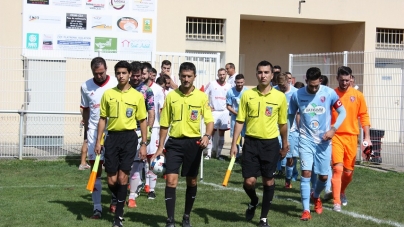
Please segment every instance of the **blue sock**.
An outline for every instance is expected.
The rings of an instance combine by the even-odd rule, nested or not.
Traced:
[[[278,160],[277,165],[277,170],[280,171],[282,170],[281,161],[282,160]]]
[[[325,188],[325,192],[330,192],[332,191],[331,188],[332,170],[331,166],[330,165],[329,174],[328,172],[328,177]]]
[[[320,195],[322,191],[323,189],[324,191],[325,186],[327,182],[328,181],[324,181],[324,182],[320,180],[317,180],[315,189],[313,197],[314,196],[316,198],[318,198]]]
[[[293,172],[293,165],[292,167],[286,166],[286,179],[289,180],[292,178]]]
[[[306,178],[302,176],[301,179],[301,184],[300,182],[301,190],[301,195],[303,207],[303,210],[307,210],[310,211],[310,178]]]
[[[316,188],[317,176],[318,175],[313,172],[315,171],[312,171],[311,174],[311,180],[310,178],[311,184],[311,188],[314,188],[312,189]]]
[[[293,159],[293,170],[292,179],[293,181],[297,181],[299,173],[298,174],[297,165],[297,159],[295,156]]]

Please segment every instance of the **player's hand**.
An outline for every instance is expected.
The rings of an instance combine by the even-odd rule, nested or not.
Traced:
[[[207,147],[209,143],[209,140],[207,136],[203,136],[199,141],[199,146],[203,149]]]
[[[102,148],[100,144],[100,143],[97,142],[95,146],[94,152],[98,155],[101,154]]]
[[[280,151],[280,158],[281,160],[284,159],[289,151],[289,143],[284,144],[282,145],[282,149]]]
[[[150,163],[154,162],[155,158],[160,155],[164,155],[163,152],[164,149],[159,147],[156,152],[150,159]],[[152,169],[154,168],[150,165],[149,168]]]
[[[331,129],[327,131],[323,136],[323,140],[331,140],[334,135],[335,135],[335,130],[333,129]]]
[[[371,142],[370,138],[364,138],[363,142],[367,142],[368,144],[368,146],[372,146],[372,142]]]
[[[147,146],[141,145],[139,151],[138,155],[141,160],[146,160],[147,158],[147,152],[146,150]]]
[[[235,146],[231,146],[230,153],[230,157],[237,157],[237,153],[238,149],[237,148],[237,143]]]

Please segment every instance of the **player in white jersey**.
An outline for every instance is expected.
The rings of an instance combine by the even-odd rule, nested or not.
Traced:
[[[162,90],[160,86],[155,83],[150,77],[151,73],[153,73],[151,64],[146,62],[142,64],[142,77],[143,83],[152,89],[154,96],[155,114],[155,118],[153,126],[151,129],[151,135],[148,147],[147,148],[147,157],[148,165],[145,165],[145,175],[146,177],[145,190],[148,194],[148,199],[155,199],[156,195],[155,192],[155,188],[157,179],[157,175],[152,172],[148,167],[150,164],[150,159],[156,152],[159,145],[160,116],[160,112],[163,107],[165,99],[165,95]]]
[[[232,63],[227,63],[225,66],[226,72],[228,76],[227,84],[228,83],[230,84],[232,88],[236,86],[235,82],[235,78],[238,73],[236,73],[235,69],[235,65]]]
[[[100,57],[96,57],[91,62],[91,69],[93,74],[93,78],[88,80],[81,85],[81,108],[83,108],[83,114],[84,126],[87,131],[88,152],[88,156],[91,166],[93,166],[96,155],[94,151],[95,149],[96,141],[98,130],[98,124],[100,116],[100,109],[99,109],[102,96],[105,91],[116,86],[117,85],[117,81],[115,77],[111,77],[106,74],[107,66],[105,60]],[[102,214],[101,197],[101,192],[102,188],[101,183],[101,177],[103,160],[104,158],[102,153],[101,159],[94,188],[92,195],[92,199],[94,204],[92,219],[100,219]],[[114,201],[111,202],[112,206]]]
[[[216,158],[223,159],[220,155],[224,145],[224,135],[225,131],[229,130],[230,123],[229,120],[229,112],[227,109],[226,98],[227,92],[231,89],[231,85],[226,82],[226,71],[223,67],[218,70],[218,79],[209,83],[206,87],[205,92],[208,96],[209,100],[209,104],[211,108],[214,120],[214,131],[212,137],[213,138],[216,130],[219,130],[219,138],[218,145],[216,153]],[[212,142],[212,138],[208,147],[208,153],[205,159],[211,158]]]

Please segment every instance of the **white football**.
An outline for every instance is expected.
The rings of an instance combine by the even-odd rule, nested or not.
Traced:
[[[160,155],[156,157],[151,164],[152,170],[156,175],[162,175],[164,174],[166,169],[165,166],[165,157],[162,155]]]

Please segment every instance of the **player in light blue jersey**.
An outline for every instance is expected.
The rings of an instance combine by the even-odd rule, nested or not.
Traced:
[[[303,212],[300,219],[304,221],[311,219],[310,210],[310,196],[313,200],[316,213],[321,214],[323,209],[321,200],[318,196],[325,187],[328,175],[331,158],[331,147],[330,142],[336,131],[346,117],[346,111],[334,90],[328,87],[321,85],[321,72],[319,68],[314,67],[307,69],[306,76],[306,80],[307,86],[300,89],[292,95],[289,105],[289,112],[288,119],[291,126],[298,110],[300,114],[300,121],[299,130],[300,134],[299,141],[299,152],[302,172],[301,183],[301,193],[303,208]],[[310,180],[312,169],[318,176],[318,180],[314,192],[310,195]],[[338,112],[338,117],[335,124],[331,128],[331,119],[332,107]]]
[[[286,165],[285,184],[285,188],[293,188],[290,182],[293,174],[297,177],[298,173],[296,166],[296,158],[298,157],[298,153],[296,147],[296,143],[291,142],[291,136],[292,130],[296,131],[295,122],[293,126],[290,130],[288,134],[288,140],[290,145],[290,149],[286,156],[286,159],[278,161],[277,171],[281,171]],[[284,93],[286,97],[288,106],[293,93],[299,90],[289,84],[288,77],[292,75],[289,73],[281,73],[276,79],[277,84],[274,88]],[[295,171],[295,173],[292,172]]]
[[[249,90],[244,86],[245,80],[243,74],[238,74],[235,78],[235,87],[234,87],[227,92],[226,99],[227,109],[229,110],[231,118],[230,134],[231,138],[233,137],[234,127],[242,94],[245,92],[243,91]],[[238,161],[239,157],[240,145],[241,137],[245,137],[246,124],[244,124],[241,134],[237,142],[237,149],[236,161]]]

